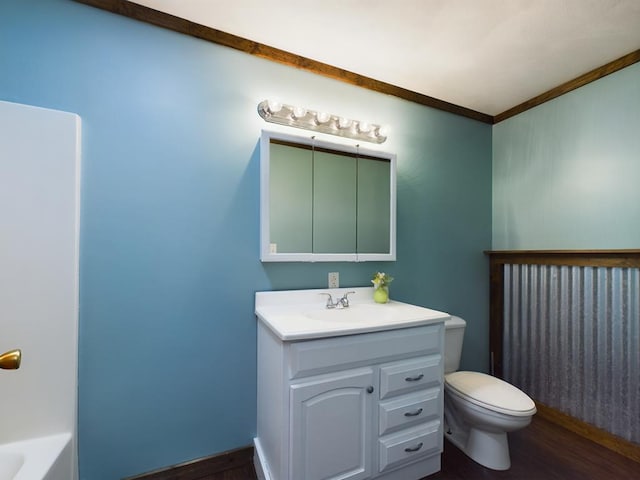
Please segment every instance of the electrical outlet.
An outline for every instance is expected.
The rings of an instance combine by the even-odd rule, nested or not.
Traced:
[[[339,288],[339,272],[329,272],[328,275],[328,288]]]

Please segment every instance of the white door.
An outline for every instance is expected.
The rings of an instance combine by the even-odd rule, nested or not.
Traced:
[[[291,386],[291,464],[290,479],[303,480],[356,480],[369,478],[371,474],[372,413],[374,376],[372,368],[361,368],[313,378]]]
[[[78,282],[78,241],[80,118],[74,114],[0,101],[0,353],[13,349],[22,349],[22,364],[18,370],[0,370],[0,391],[3,397],[0,412],[0,444],[21,439],[62,432],[74,433],[76,420]]]

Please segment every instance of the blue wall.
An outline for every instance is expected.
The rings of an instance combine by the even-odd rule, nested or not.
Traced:
[[[8,0],[0,3],[0,99],[79,113],[83,123],[79,364],[79,437],[80,477],[85,480],[112,480],[250,444],[255,431],[256,336],[253,297],[257,290],[325,287],[328,271],[340,271],[342,286],[368,285],[371,274],[380,268],[395,275],[392,297],[461,315],[470,321],[463,365],[485,371],[488,364],[488,270],[483,251],[491,246],[491,126],[327,79],[66,0]],[[383,148],[398,154],[398,261],[373,264],[261,264],[259,260],[259,202],[258,137],[264,124],[255,111],[258,101],[271,97],[390,126],[390,138]]]
[[[637,248],[640,243],[640,118],[640,64],[635,64],[494,126],[493,138],[493,249],[612,249]]]

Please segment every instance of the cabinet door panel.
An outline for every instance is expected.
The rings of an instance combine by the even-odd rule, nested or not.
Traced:
[[[371,433],[373,396],[367,391],[373,386],[374,376],[372,368],[362,368],[313,378],[291,386],[291,463],[290,478],[310,480],[355,480],[368,478],[371,474]]]
[[[356,239],[356,159],[326,152],[315,152],[313,167],[313,253],[350,253],[357,252]]]

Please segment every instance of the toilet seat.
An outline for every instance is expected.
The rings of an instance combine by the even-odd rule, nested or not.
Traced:
[[[492,376],[480,372],[458,371],[445,375],[445,385],[454,393],[472,403],[492,411],[509,415],[523,417],[533,415],[536,411],[535,402],[523,392],[511,384]]]

